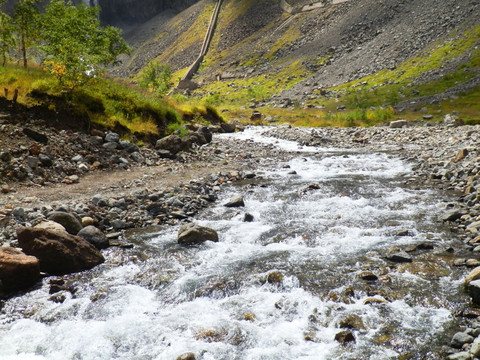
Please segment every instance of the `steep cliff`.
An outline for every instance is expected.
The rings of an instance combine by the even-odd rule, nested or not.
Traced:
[[[150,19],[159,13],[166,10],[171,9],[176,11],[180,11],[194,4],[197,0],[97,0],[98,4],[101,8],[101,20],[105,23],[124,28],[140,24]]]

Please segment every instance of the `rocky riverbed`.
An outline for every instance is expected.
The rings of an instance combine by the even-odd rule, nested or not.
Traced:
[[[189,221],[202,209],[217,201],[217,195],[226,184],[256,177],[266,164],[285,161],[293,156],[290,152],[279,150],[272,145],[255,143],[251,141],[234,141],[214,136],[212,142],[176,154],[175,159],[164,158],[163,149],[139,148],[130,153],[113,134],[114,141],[106,141],[108,134],[85,135],[80,133],[64,132],[55,133],[53,143],[58,144],[49,153],[55,155],[69,165],[50,170],[47,183],[39,181],[46,165],[40,161],[34,168],[28,165],[32,158],[46,152],[39,143],[9,123],[3,129],[24,140],[18,151],[12,148],[2,161],[19,168],[23,167],[27,175],[21,184],[11,180],[3,184],[4,188],[0,198],[0,240],[3,245],[18,246],[17,230],[20,226],[31,227],[50,220],[63,226],[75,235],[81,228],[93,226],[105,234],[110,245],[130,247],[125,234],[130,229],[146,227],[163,227]],[[440,222],[449,224],[464,244],[461,248],[452,248],[455,265],[464,269],[465,275],[474,268],[468,280],[474,304],[480,302],[477,298],[475,282],[480,276],[477,268],[480,264],[480,234],[479,155],[480,126],[461,126],[454,116],[448,116],[443,124],[417,123],[396,123],[386,126],[360,129],[356,128],[297,129],[286,126],[264,128],[264,135],[294,141],[304,145],[318,147],[353,148],[368,152],[374,151],[389,152],[411,163],[415,174],[405,180],[417,188],[438,187],[456,193],[458,201],[445,204]],[[480,322],[475,321],[480,312],[477,308],[466,304],[459,313],[459,331],[452,340],[452,350],[451,359],[470,359],[480,354],[479,345]],[[103,168],[84,161],[88,156],[95,153],[100,164],[114,164]],[[102,144],[116,142],[115,149]],[[134,161],[132,153],[138,153],[140,161]],[[96,140],[97,147],[86,147]],[[64,168],[73,168],[68,175]],[[60,218],[59,213],[69,215]]]

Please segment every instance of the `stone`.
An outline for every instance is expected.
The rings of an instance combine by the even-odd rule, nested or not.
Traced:
[[[39,154],[38,158],[42,166],[47,167],[51,167],[53,165],[53,161],[52,160],[48,155],[44,154]]]
[[[359,315],[355,314],[351,314],[339,321],[339,326],[340,328],[344,328],[358,330],[364,330],[366,329],[364,324],[363,321]]]
[[[207,227],[203,227],[193,223],[182,225],[179,230],[177,239],[178,243],[183,245],[198,244],[208,241],[218,242],[218,233],[213,229]]]
[[[464,351],[449,355],[447,358],[447,360],[472,360],[472,354],[471,356],[470,352]]]
[[[105,142],[107,142],[118,143],[120,139],[120,135],[114,132],[108,132],[105,136]]]
[[[43,229],[51,231],[62,232],[67,232],[64,226],[56,222],[49,220],[44,220],[38,224],[34,226],[34,228]]]
[[[335,336],[335,340],[341,344],[344,345],[349,342],[354,342],[355,340],[355,338],[352,332],[347,330],[346,331],[342,331],[336,334]]]
[[[480,304],[480,280],[473,280],[468,284],[467,289],[469,294],[472,298],[473,303],[478,304]]]
[[[375,304],[385,304],[389,302],[383,298],[379,297],[368,297],[362,302],[366,305]]]
[[[245,205],[244,200],[242,196],[233,196],[228,202],[223,205],[226,207],[244,207]]]
[[[473,342],[474,338],[470,335],[464,332],[457,332],[453,337],[450,346],[457,349],[461,349],[462,348],[464,344],[471,343]]]
[[[462,216],[467,214],[467,212],[463,210],[457,209],[456,209],[446,212],[442,218],[443,223],[444,222],[451,221],[455,221],[461,218]]]
[[[283,275],[278,271],[273,271],[269,273],[267,277],[267,282],[270,283],[281,283],[283,280]]]
[[[158,149],[163,150],[167,150],[172,154],[176,154],[182,150],[184,146],[184,143],[181,137],[177,135],[170,135],[160,139],[156,142],[155,148]]]
[[[163,159],[175,159],[176,156],[168,150],[160,149],[158,149],[157,152],[158,156]]]
[[[10,247],[0,247],[0,292],[8,292],[26,288],[34,284],[40,277],[40,264],[38,259],[33,256],[29,256],[17,249]]]
[[[374,281],[378,280],[378,278],[374,273],[370,272],[366,271],[368,272],[363,272],[358,276],[361,280],[368,281]]]
[[[105,234],[102,231],[95,227],[91,225],[85,227],[81,230],[79,232],[77,235],[81,237],[93,245],[98,249],[104,249],[108,247],[109,247],[109,241]]]
[[[478,358],[479,356],[480,358],[480,337],[477,337],[474,341],[470,350],[470,353],[474,356]]]
[[[87,217],[82,217],[81,222],[82,226],[84,227],[88,226],[93,225],[95,224],[95,220],[93,218],[86,216]]]
[[[464,283],[467,287],[472,281],[480,279],[480,267],[478,267],[474,269],[466,276]]]
[[[40,262],[40,270],[52,275],[61,275],[90,269],[104,261],[102,254],[92,245],[82,238],[66,233],[55,232],[42,229],[19,227],[17,230],[17,234],[19,245],[27,255],[31,255],[37,257]]]
[[[401,251],[397,252],[387,255],[386,259],[396,263],[408,263],[413,261],[411,256],[407,253],[404,251]]]
[[[462,126],[463,124],[463,120],[459,118],[455,115],[451,114],[446,114],[444,117],[444,124],[449,127],[455,127]]]
[[[73,214],[61,211],[56,211],[49,213],[47,218],[52,221],[56,222],[62,225],[66,230],[70,234],[75,235],[82,229],[82,225],[80,222]]]
[[[92,202],[97,206],[103,207],[107,206],[107,201],[101,194],[97,194],[92,197]]]
[[[208,127],[206,126],[201,126],[197,131],[197,133],[201,134],[204,137],[206,141],[206,143],[210,143],[212,141],[213,137],[212,133]]]
[[[245,213],[243,218],[243,222],[252,222],[254,221],[254,217],[253,215],[249,213]]]
[[[480,265],[480,261],[477,259],[468,259],[465,264],[468,267],[479,267]]]
[[[177,357],[177,360],[196,360],[195,354],[193,353],[186,353],[184,354],[183,354]]]
[[[250,120],[253,122],[257,122],[262,120],[262,114],[258,111],[253,111],[250,117]]]
[[[115,142],[106,142],[101,146],[104,148],[108,150],[116,150],[118,146],[119,145]]]
[[[236,129],[236,128],[235,124],[226,123],[222,123],[220,126],[223,132],[226,133],[234,133]]]
[[[402,119],[394,121],[393,121],[389,123],[390,128],[401,128],[408,125],[408,121],[406,120],[400,120]]]
[[[462,149],[457,155],[455,159],[454,160],[455,163],[457,163],[463,160],[469,153],[468,149]]]
[[[43,134],[33,130],[29,128],[24,128],[23,131],[24,134],[33,140],[45,145],[48,144],[48,140],[47,136]]]
[[[120,140],[119,143],[120,147],[124,150],[131,154],[132,154],[139,151],[139,147],[137,145],[125,140]]]
[[[11,153],[8,151],[1,151],[0,154],[0,160],[1,160],[8,163],[9,162],[11,161],[13,157]]]
[[[1,188],[1,192],[4,194],[6,194],[10,192],[11,191],[10,187],[6,184],[4,185],[2,185]]]

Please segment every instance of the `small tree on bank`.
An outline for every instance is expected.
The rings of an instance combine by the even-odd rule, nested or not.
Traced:
[[[58,0],[52,0],[45,10],[42,20],[41,38],[43,42],[41,49],[45,55],[43,63],[45,69],[58,78],[59,82],[70,89],[74,88],[85,83],[94,77],[101,75],[106,66],[116,63],[118,54],[130,53],[130,49],[123,38],[119,29],[112,27],[102,27],[98,19],[100,8],[87,6],[82,4],[75,6],[70,1]]]
[[[39,22],[40,18],[39,10],[37,6],[39,0],[18,0],[15,7],[14,19],[19,37],[19,45],[24,67],[27,68],[27,50],[34,46],[35,42],[39,40],[40,24]]]
[[[156,93],[163,95],[167,93],[171,86],[172,71],[168,64],[164,64],[157,60],[151,60],[147,65],[142,71],[140,75],[139,85]]]
[[[13,21],[11,17],[2,11],[0,9],[0,51],[2,59],[2,66],[5,66],[8,58],[10,50],[15,46],[14,29]]]

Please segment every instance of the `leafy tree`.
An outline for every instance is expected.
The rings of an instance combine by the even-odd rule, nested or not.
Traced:
[[[4,12],[0,10],[0,51],[2,59],[2,66],[5,66],[10,51],[15,45],[14,32],[14,28],[12,18]]]
[[[17,0],[15,7],[14,19],[19,36],[19,41],[20,51],[22,55],[23,63],[24,67],[27,68],[27,50],[33,46],[38,39],[39,31],[39,10],[37,6],[39,0]]]
[[[62,85],[72,89],[87,82],[91,78],[101,75],[106,66],[117,63],[117,56],[123,53],[129,53],[130,49],[123,38],[119,29],[112,27],[102,27],[98,19],[100,8],[87,6],[83,4],[75,6],[70,1],[58,0],[51,0],[42,17],[42,31],[41,36],[43,40],[41,47],[45,55],[43,62],[44,67],[60,80]]]
[[[172,74],[171,67],[167,64],[162,63],[157,60],[151,60],[147,65],[141,72],[140,77],[139,84],[143,87],[151,90],[161,95],[163,95],[167,93],[171,86],[171,82]]]

